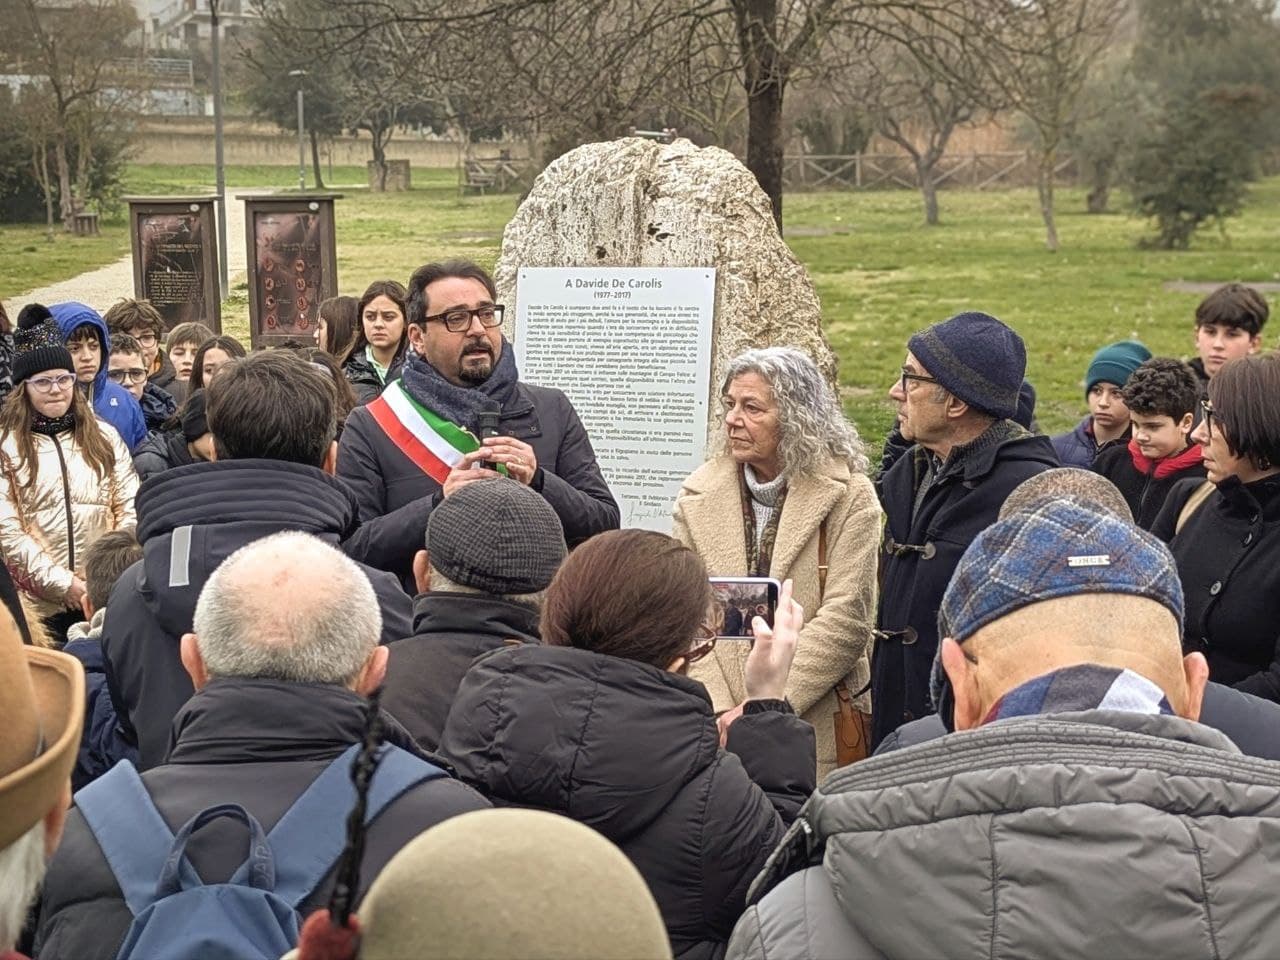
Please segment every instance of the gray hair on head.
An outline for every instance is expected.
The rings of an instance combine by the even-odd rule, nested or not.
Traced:
[[[870,468],[864,445],[854,425],[846,418],[834,393],[811,358],[800,350],[789,347],[770,347],[746,351],[729,362],[721,392],[726,391],[734,379],[753,372],[769,384],[778,406],[779,455],[784,475],[793,476],[815,472],[829,456],[845,461],[853,473],[865,473]]]
[[[202,659],[210,676],[267,679],[289,682],[352,685],[380,640],[382,620],[377,598],[364,570],[341,552],[313,535],[286,531],[255,541],[237,550],[218,567],[205,584],[196,607],[193,625]]]

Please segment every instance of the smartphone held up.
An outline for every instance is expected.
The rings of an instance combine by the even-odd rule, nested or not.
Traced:
[[[754,618],[762,617],[766,625],[772,628],[781,589],[780,582],[772,578],[745,577],[741,578],[711,577],[710,581],[714,600],[713,624],[719,640],[746,640],[750,643],[754,638]]]

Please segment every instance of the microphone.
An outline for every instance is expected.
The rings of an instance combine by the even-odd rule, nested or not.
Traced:
[[[499,403],[491,399],[483,400],[477,415],[478,436],[482,441],[487,438],[500,436],[499,419],[501,408]],[[496,469],[490,461],[480,461],[477,466],[489,469]]]

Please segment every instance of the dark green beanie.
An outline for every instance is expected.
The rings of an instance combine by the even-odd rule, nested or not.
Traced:
[[[1094,356],[1088,368],[1085,383],[1086,398],[1095,385],[1101,382],[1111,383],[1119,387],[1123,387],[1132,373],[1144,362],[1151,358],[1152,354],[1143,344],[1131,340],[1114,343],[1100,349]]]

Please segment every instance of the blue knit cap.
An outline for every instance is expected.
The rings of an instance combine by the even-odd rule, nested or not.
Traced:
[[[963,312],[910,337],[908,349],[921,362],[928,373],[949,393],[978,410],[1001,419],[1013,418],[1016,413],[1026,365],[1026,354],[1024,342],[1012,329],[994,317],[980,312]]]
[[[1069,500],[1055,499],[1014,514],[985,529],[964,552],[944,595],[939,613],[941,634],[962,642],[983,627],[1023,607],[1046,600],[1080,594],[1115,593],[1150,598],[1164,605],[1182,625],[1183,593],[1175,562],[1166,545],[1153,535],[1108,513]]]
[[[1144,362],[1152,357],[1151,353],[1142,343],[1135,341],[1121,341],[1102,348],[1094,356],[1087,371],[1085,385],[1085,394],[1088,395],[1097,383],[1107,382],[1123,388],[1131,374]]]

